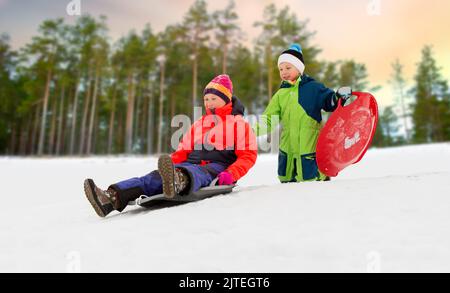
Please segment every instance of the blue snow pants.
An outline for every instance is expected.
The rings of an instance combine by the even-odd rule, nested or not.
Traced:
[[[182,163],[180,164],[175,164],[174,167],[182,169],[188,172],[189,174],[191,186],[191,191],[195,192],[204,187],[208,186],[215,178],[218,174],[224,171],[226,167],[217,163],[211,163],[203,166],[189,163]],[[125,190],[137,188],[141,188],[146,196],[151,196],[163,193],[162,180],[158,171],[154,171],[142,177],[137,177],[122,181],[113,185],[117,187],[121,190]]]

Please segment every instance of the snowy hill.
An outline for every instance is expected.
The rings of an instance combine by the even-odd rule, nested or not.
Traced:
[[[0,214],[0,272],[260,272],[450,272],[450,143],[375,150],[370,150],[360,163],[346,170],[331,182],[281,185],[276,178],[277,157],[273,155],[261,155],[256,166],[242,181],[234,193],[186,205],[156,210],[148,210],[132,207],[122,214],[114,214],[104,219],[98,218],[84,196],[82,185],[84,178],[91,177],[102,187],[126,178],[143,175],[156,168],[156,159],[143,157],[126,158],[40,159],[0,158],[1,197],[3,204]]]

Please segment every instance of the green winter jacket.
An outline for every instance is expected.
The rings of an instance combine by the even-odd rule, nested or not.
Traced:
[[[264,112],[259,124],[254,127],[255,133],[259,136],[272,132],[277,126],[276,119],[272,121],[273,115],[277,115],[282,126],[280,147],[278,161],[278,175],[281,182],[298,182],[307,181],[324,180],[325,176],[318,170],[316,159],[316,146],[321,127],[322,116],[321,109],[330,112],[335,110],[337,105],[335,92],[316,81],[307,75],[303,75],[294,85],[288,82],[283,82],[280,88],[275,94]]]

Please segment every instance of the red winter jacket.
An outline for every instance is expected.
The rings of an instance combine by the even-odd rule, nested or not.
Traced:
[[[172,154],[172,160],[174,164],[186,162],[203,165],[210,163],[219,163],[227,167],[226,171],[230,173],[233,177],[234,181],[237,181],[247,173],[251,167],[255,164],[257,156],[257,147],[256,138],[251,128],[241,115],[232,115],[232,102],[223,107],[215,110],[213,113],[208,109],[206,114],[194,123],[189,132],[184,135],[178,147],[177,151]]]

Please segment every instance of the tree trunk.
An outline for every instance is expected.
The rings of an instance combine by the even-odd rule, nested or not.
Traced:
[[[193,65],[193,87],[192,106],[192,118],[194,122],[195,116],[194,118],[196,104],[197,92],[197,83],[198,69],[197,52],[195,52]]]
[[[61,141],[60,150],[60,154],[63,155],[67,154],[66,147],[67,140],[66,139],[66,135],[68,132],[68,125],[69,123],[67,117],[68,117],[68,113],[70,109],[69,107],[65,107],[65,110],[63,115],[62,126]],[[69,99],[70,100],[72,97],[69,98]]]
[[[62,134],[62,130],[64,114],[64,109],[65,89],[65,85],[62,85],[62,88],[60,106],[59,112],[58,125],[56,147],[55,153],[57,156],[60,155],[61,146]]]
[[[108,133],[108,148],[107,153],[110,154],[112,153],[113,140],[113,136],[114,132],[113,131],[114,127],[114,123],[116,110],[116,100],[117,92],[116,83],[114,83],[113,88],[113,92],[112,105],[110,117]]]
[[[118,140],[116,144],[117,148],[118,151],[122,153],[125,151],[125,134],[126,130],[124,126],[126,118],[125,115],[127,114],[124,112],[120,112],[120,111],[116,114],[118,114]]]
[[[99,99],[97,99],[96,104],[97,104],[95,109],[94,122],[95,127],[93,132],[92,139],[91,152],[95,154],[97,154],[97,149],[96,144],[98,140],[99,124],[99,103],[100,103]]]
[[[257,59],[258,69],[259,74],[258,91],[259,99],[263,99],[264,91],[264,74],[262,69],[264,65],[264,58],[263,60]],[[252,101],[252,105],[254,104]],[[255,113],[254,111],[251,113]],[[270,135],[269,136],[270,138]]]
[[[163,105],[164,93],[165,73],[165,64],[162,64],[161,68],[160,87],[159,111],[158,135],[157,153],[160,154],[162,151],[163,130]]]
[[[38,147],[38,154],[39,156],[43,155],[44,151],[45,135],[46,121],[48,102],[50,90],[50,86],[52,78],[52,71],[50,68],[47,73],[47,77],[45,91],[43,99],[43,103],[42,114],[40,131]]]
[[[192,107],[192,118],[194,122],[195,118],[194,116],[195,114],[196,101],[197,97],[198,69],[198,41],[200,33],[200,28],[196,27],[194,39],[194,45],[193,56],[194,54],[193,61],[193,86]]]
[[[87,92],[86,97],[83,114],[81,126],[80,140],[79,151],[80,156],[84,153],[85,147],[86,127],[87,119],[89,108],[91,96],[91,86],[92,80],[91,71],[90,69],[88,75],[87,88]]]
[[[79,90],[79,83],[81,79],[79,76],[75,85],[75,91],[72,108],[72,119],[71,126],[70,139],[69,154],[72,155],[74,154],[75,141],[75,137],[77,122],[77,110],[78,106]]]
[[[436,142],[441,142],[444,140],[443,137],[442,121],[441,116],[439,104],[439,102],[437,98],[433,98],[432,105],[434,115],[434,123],[432,123],[433,135],[433,141]]]
[[[63,156],[68,154],[68,150],[66,146],[69,142],[69,137],[67,134],[71,135],[70,134],[70,121],[69,116],[72,110],[70,103],[73,99],[73,93],[68,94],[68,87],[66,87],[64,99],[64,103],[62,108],[61,131],[59,142],[59,156]]]
[[[127,108],[126,129],[126,147],[125,149],[127,154],[131,154],[132,152],[132,142],[133,126],[134,110],[135,94],[134,92],[135,90],[134,75],[132,71],[128,74],[128,104]]]
[[[146,122],[148,121],[148,97],[147,86],[145,83],[143,86],[142,97],[143,101],[142,112],[142,119],[140,119],[141,123],[140,133],[142,149],[140,153],[145,154],[146,140],[147,126],[148,126]]]
[[[139,130],[141,126],[141,119],[139,119],[142,111],[140,104],[141,104],[141,92],[140,79],[141,78],[137,77],[135,91],[135,103],[134,107],[135,111],[134,110],[133,129],[132,140],[134,143],[139,142],[140,144],[139,134]]]
[[[152,155],[153,151],[153,142],[154,130],[153,132],[154,127],[153,120],[154,122],[153,116],[154,118],[154,99],[153,95],[152,86],[150,82],[149,83],[148,98],[149,100],[148,109],[147,128],[147,153]]]
[[[167,153],[170,145],[170,125],[168,125],[163,131],[163,138],[164,138],[163,142],[162,151]],[[165,119],[171,119],[169,118],[170,112],[170,104],[168,101],[167,106],[164,111],[164,116],[168,118]]]
[[[26,155],[28,142],[29,138],[30,130],[32,122],[32,115],[29,115],[26,128],[22,129],[21,135],[20,144],[19,154],[23,156]]]
[[[224,42],[222,49],[223,49],[223,53],[222,68],[222,73],[225,74],[227,73],[227,67],[228,51],[228,47],[227,42]]]
[[[273,91],[272,86],[273,75],[272,64],[272,51],[270,43],[268,43],[266,47],[266,55],[267,61],[268,75],[267,86],[268,94],[268,98],[269,102],[271,100]]]
[[[34,107],[36,107],[35,118],[35,124],[34,122],[32,137],[30,141],[31,143],[29,147],[29,152],[31,155],[35,155],[37,151],[36,146],[36,140],[38,135],[39,127],[39,115],[41,111],[40,104],[38,104]]]
[[[168,119],[168,126],[170,130],[169,133],[171,135],[167,135],[170,137],[168,138],[171,138],[173,134],[174,130],[171,126],[171,121],[175,115],[175,106],[176,108],[175,98],[173,95],[170,101],[170,115]],[[176,151],[171,149],[171,139],[169,139],[168,143],[167,144],[169,147],[169,152]]]
[[[406,139],[408,143],[410,140],[410,136],[407,123],[407,116],[405,108],[404,99],[403,87],[400,87],[400,100],[402,109],[403,119],[405,131]]]
[[[16,121],[11,122],[12,125],[11,128],[12,129],[10,139],[10,144],[8,153],[9,155],[13,155],[15,154],[16,136]]]
[[[92,104],[91,111],[90,115],[87,142],[86,152],[89,156],[90,155],[92,151],[91,147],[92,145],[92,136],[94,124],[94,120],[96,111],[97,98],[99,85],[100,81],[100,68],[98,64],[96,67],[95,77],[94,88]]]
[[[56,120],[57,114],[56,116],[57,102],[57,97],[55,93],[53,100],[51,114],[51,124],[50,133],[48,155],[53,155],[55,143],[56,125]]]

